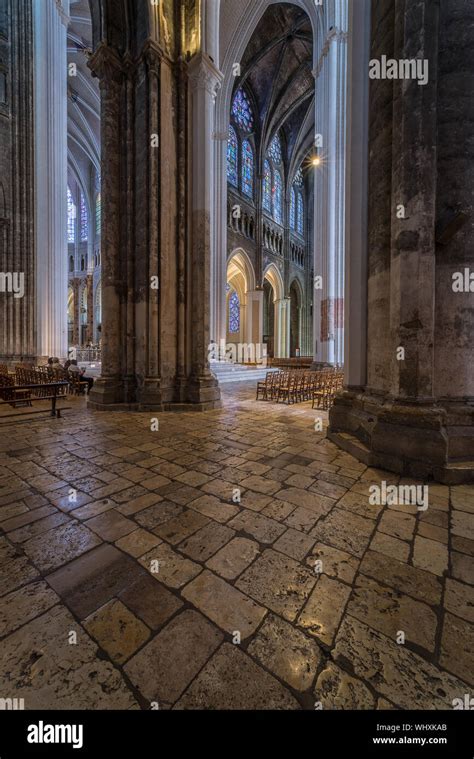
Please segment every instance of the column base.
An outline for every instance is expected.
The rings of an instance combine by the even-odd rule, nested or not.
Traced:
[[[120,380],[113,378],[98,378],[94,383],[93,389],[88,397],[87,408],[97,411],[132,411],[136,412],[189,411],[205,411],[222,407],[219,384],[211,374],[209,377],[191,378],[185,384],[181,379],[177,384],[166,387],[162,387],[160,379],[148,379],[138,387],[133,377]]]
[[[373,395],[365,392],[347,390],[337,397],[330,413],[328,439],[367,465],[387,470],[401,475],[423,479],[433,479],[447,485],[474,482],[474,401],[465,399],[411,403],[405,400]]]
[[[194,405],[200,410],[208,410],[222,407],[220,387],[218,381],[210,371],[209,374],[197,377],[191,376],[188,381],[187,388],[187,403]]]

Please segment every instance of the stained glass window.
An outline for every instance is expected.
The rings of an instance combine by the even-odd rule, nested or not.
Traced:
[[[88,215],[87,208],[84,196],[81,192],[80,201],[80,239],[82,243],[88,240]]]
[[[304,231],[304,206],[302,194],[299,191],[297,202],[297,230],[300,235],[303,235]]]
[[[235,290],[232,290],[229,299],[229,333],[234,334],[240,332],[240,303],[239,298]]]
[[[279,136],[275,135],[270,145],[269,150],[269,154],[274,163],[278,165],[282,162],[282,157],[281,142]]]
[[[227,152],[227,177],[229,182],[236,187],[238,186],[238,142],[236,133],[233,127],[229,125],[229,130]]]
[[[68,243],[75,243],[76,214],[76,207],[74,203],[71,191],[68,186],[67,191],[67,225]]]
[[[296,192],[293,186],[291,190],[290,205],[290,228],[295,231],[296,228]]]
[[[275,170],[274,177],[273,200],[273,216],[276,222],[282,224],[282,192],[283,190],[281,174],[278,170]]]
[[[304,182],[303,173],[301,168],[299,168],[295,175],[294,182],[294,184],[298,187],[302,187]]]
[[[251,197],[253,196],[253,184],[254,162],[253,151],[249,141],[245,140],[242,145],[242,191],[247,195]]]
[[[235,95],[232,107],[232,114],[236,122],[241,129],[247,132],[253,131],[254,121],[252,110],[247,96],[243,90],[239,89]]]
[[[96,235],[101,235],[101,193],[99,192],[96,197],[95,211],[96,231]]]
[[[265,159],[264,166],[263,189],[263,208],[270,213],[272,212],[272,183],[271,170],[270,163]]]

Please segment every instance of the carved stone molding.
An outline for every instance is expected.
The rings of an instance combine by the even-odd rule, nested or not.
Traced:
[[[70,22],[70,17],[66,11],[63,5],[63,1],[61,0],[55,0],[55,4],[59,15],[64,26],[68,27]]]
[[[215,99],[223,81],[223,75],[216,67],[208,56],[202,52],[192,58],[188,66],[189,81],[191,89],[194,91],[200,89],[206,91]]]
[[[328,54],[331,46],[333,42],[347,42],[348,38],[348,33],[334,27],[328,34],[324,42],[319,59],[312,73],[315,79],[317,79],[320,73],[324,63],[324,61]]]
[[[111,47],[104,42],[101,42],[89,60],[88,65],[94,75],[101,80],[106,80],[110,82],[121,83],[125,70],[124,64],[122,60],[115,49]]]

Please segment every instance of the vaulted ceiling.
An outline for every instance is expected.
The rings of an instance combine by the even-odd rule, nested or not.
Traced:
[[[76,75],[68,75],[68,159],[70,168],[79,180],[88,185],[91,162],[98,171],[100,164],[100,100],[98,80],[93,77],[87,65],[88,57],[92,49],[92,27],[88,0],[70,0],[70,22],[67,35],[67,52],[68,68],[72,62],[76,67]]]
[[[314,106],[313,47],[311,22],[305,12],[294,5],[282,3],[270,6],[254,31],[241,62],[241,75],[236,86],[247,86],[257,108],[263,153],[277,131],[283,136],[283,147],[286,164],[297,165],[313,143],[314,135]]]

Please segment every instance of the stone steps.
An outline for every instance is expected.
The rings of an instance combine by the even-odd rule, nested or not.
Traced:
[[[223,362],[211,362],[210,366],[211,370],[221,384],[246,381],[256,382],[265,379],[267,372],[277,370],[271,370],[265,367],[259,367]]]

